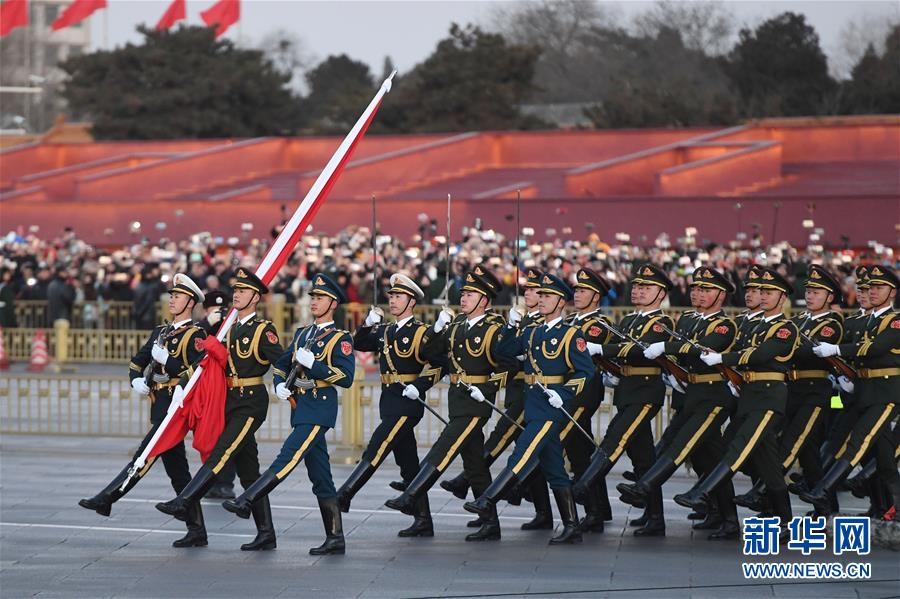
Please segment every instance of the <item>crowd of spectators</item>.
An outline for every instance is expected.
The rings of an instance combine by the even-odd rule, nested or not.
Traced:
[[[53,240],[14,231],[0,239],[2,278],[0,285],[0,326],[16,326],[14,301],[47,300],[47,322],[71,316],[74,305],[81,304],[82,327],[101,326],[107,302],[132,302],[130,326],[145,330],[158,322],[156,305],[175,272],[185,272],[204,290],[220,289],[228,292],[237,267],[256,268],[278,229],[267,239],[247,239],[246,243],[232,245],[203,232],[181,241],[163,239],[155,244],[146,239],[129,247],[106,248],[89,245],[68,228]],[[688,236],[671,242],[665,235],[646,245],[634,245],[624,238],[606,241],[593,234],[583,239],[521,240],[518,254],[520,271],[532,265],[571,280],[579,268],[589,266],[604,274],[614,287],[604,302],[607,306],[628,304],[627,283],[633,268],[647,260],[663,266],[676,286],[667,299],[669,306],[687,306],[690,274],[698,265],[710,265],[727,272],[738,285],[750,264],[776,265],[798,287],[792,304],[802,305],[802,281],[809,263],[827,265],[844,283],[846,307],[855,306],[853,270],[860,263],[877,263],[896,268],[899,259],[893,248],[876,244],[863,248],[791,247],[785,243],[766,245],[758,239],[730,246],[704,244]],[[350,226],[334,235],[315,233],[306,234],[270,286],[273,293],[285,294],[287,302],[303,301],[309,279],[317,272],[327,273],[344,287],[351,302],[370,303],[373,297],[373,263],[371,230],[365,226]],[[426,303],[439,303],[445,296],[447,245],[444,237],[423,226],[415,237],[405,240],[377,234],[378,303],[383,303],[390,273],[408,273],[426,292]],[[495,305],[511,304],[515,292],[516,254],[515,241],[490,230],[466,227],[450,245],[450,303],[455,304],[463,274],[476,263],[486,262],[506,286]],[[741,306],[743,295],[739,288],[730,305]]]

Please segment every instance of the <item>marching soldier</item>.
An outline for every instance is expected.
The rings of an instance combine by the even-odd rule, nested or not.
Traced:
[[[334,314],[337,307],[348,300],[342,289],[325,274],[317,274],[310,292],[310,311],[315,320],[314,324],[297,330],[290,345],[276,361],[273,370],[277,398],[291,402],[291,423],[293,430],[285,441],[277,458],[263,474],[236,499],[223,502],[225,509],[245,519],[256,513],[260,505],[268,506],[268,494],[290,474],[302,459],[305,463],[319,506],[326,534],[326,541],[320,546],[309,550],[310,555],[345,554],[345,546],[341,517],[331,472],[325,434],[335,426],[338,409],[338,387],[349,388],[352,384],[355,372],[352,338],[348,332],[335,327]]]
[[[150,457],[144,466],[128,483],[124,491],[120,489],[134,461],[143,451],[164,419],[171,403],[174,389],[183,373],[191,373],[202,352],[202,343],[206,335],[193,321],[191,317],[194,306],[204,300],[204,294],[190,278],[178,272],[174,277],[168,304],[173,324],[157,326],[141,349],[131,359],[129,370],[132,388],[140,395],[151,395],[150,415],[151,427],[131,461],[103,490],[92,498],[79,500],[79,505],[105,516],[110,515],[112,505],[133,488],[150,469],[156,458]],[[167,474],[176,493],[180,493],[191,479],[183,440],[160,455]],[[173,547],[207,546],[207,535],[199,503],[191,509],[186,518],[188,532],[186,536],[173,542]],[[151,371],[146,376],[144,372],[149,366]]]
[[[842,454],[829,469],[813,490],[799,494],[801,499],[814,505],[815,509],[824,511],[829,505],[828,496],[870,450],[874,450],[877,474],[886,487],[894,503],[882,517],[887,520],[894,520],[900,503],[900,479],[896,459],[896,436],[891,433],[890,424],[897,412],[897,406],[900,396],[900,312],[893,307],[897,297],[898,279],[896,274],[886,266],[874,265],[868,271],[868,299],[872,310],[862,342],[839,344],[821,343],[812,349],[817,357],[844,356],[855,360],[863,366],[859,370],[855,388],[858,418],[846,442]]]
[[[755,466],[755,472],[766,485],[766,493],[775,515],[781,518],[783,540],[792,516],[789,495],[784,480],[778,452],[777,435],[784,414],[787,397],[787,373],[799,341],[797,326],[785,317],[783,307],[794,288],[774,269],[765,268],[759,276],[761,305],[765,312],[751,336],[743,338],[738,350],[725,353],[709,352],[701,354],[701,360],[708,366],[724,365],[741,368],[744,381],[741,387],[736,412],[725,432],[728,447],[722,460],[689,491],[673,497],[680,506],[695,508],[708,505],[713,494],[724,484],[729,483],[735,473],[749,457]]]
[[[565,470],[560,432],[569,421],[566,415],[573,409],[574,401],[594,374],[594,366],[590,359],[586,342],[579,328],[565,325],[562,321],[562,313],[566,303],[574,295],[570,287],[556,276],[545,274],[542,279],[539,306],[545,321],[542,325],[516,331],[520,316],[514,308],[510,310],[510,318],[498,350],[512,360],[524,354],[526,392],[525,397],[525,430],[520,433],[506,467],[483,493],[478,494],[477,499],[464,505],[465,510],[478,514],[482,518],[496,518],[496,504],[513,486],[526,479],[538,465],[554,493],[563,523],[561,534],[550,539],[550,544],[580,543],[582,539],[570,480]]]
[[[493,411],[485,402],[494,403],[496,394],[506,382],[509,366],[502,363],[496,350],[502,333],[500,325],[486,313],[501,287],[500,283],[490,271],[479,265],[465,275],[460,301],[461,316],[456,318],[446,309],[441,311],[426,344],[426,356],[431,364],[440,364],[450,372],[449,407],[449,422],[420,465],[419,471],[401,495],[386,502],[385,506],[414,516],[420,498],[425,495],[458,454],[462,456],[465,475],[476,495],[481,493],[491,484],[491,475],[484,458],[484,439],[482,429]],[[485,517],[479,530],[467,536],[466,541],[496,540],[500,538],[499,522],[495,511]]]
[[[723,274],[711,268],[702,267],[695,272],[691,285],[696,292],[698,312],[689,329],[671,341],[653,343],[643,353],[645,358],[654,359],[664,354],[678,356],[690,374],[680,423],[670,422],[666,432],[675,427],[674,434],[651,468],[635,484],[617,484],[623,501],[637,507],[644,507],[650,493],[664,484],[688,457],[701,476],[710,472],[724,453],[725,447],[721,434],[721,427],[734,409],[734,396],[724,375],[714,367],[707,366],[701,359],[704,348],[714,352],[727,352],[733,345],[737,332],[736,324],[724,314],[722,307],[728,296],[734,292],[734,286]],[[716,495],[717,530],[709,535],[710,539],[736,538],[739,533],[737,515],[733,502],[733,487],[730,483],[721,485]],[[711,523],[694,525],[699,530],[711,528]]]
[[[763,269],[757,265],[752,265],[749,269],[743,281],[744,290],[745,290],[744,296],[746,309],[734,319],[738,329],[738,341],[743,337],[751,334],[759,319],[762,318],[764,311],[760,306],[761,300],[760,287],[759,285],[761,273]]]
[[[618,382],[614,381],[614,404],[617,410],[598,449],[592,455],[590,464],[575,486],[575,494],[585,495],[600,477],[606,476],[623,452],[627,452],[633,464],[635,474],[640,478],[656,460],[651,422],[662,406],[665,396],[665,386],[660,365],[644,357],[642,347],[629,341],[623,343],[589,344],[592,355],[618,360],[623,364]],[[649,263],[641,266],[632,279],[632,301],[638,311],[624,317],[620,325],[620,330],[646,345],[670,339],[665,331],[673,328],[672,319],[661,312],[660,305],[674,285],[660,268]],[[657,488],[647,500],[647,524],[633,531],[635,536],[665,536],[665,526],[661,490]]]
[[[206,461],[191,480],[174,499],[156,505],[157,510],[184,521],[194,509],[199,510],[199,501],[214,483],[217,476],[229,462],[234,461],[237,474],[244,489],[249,488],[259,477],[258,450],[254,434],[266,419],[270,399],[262,377],[283,352],[273,323],[256,316],[256,307],[262,295],[268,292],[267,286],[249,269],[238,268],[231,306],[237,311],[237,320],[227,334],[224,348],[227,352],[225,416],[225,423],[223,431]],[[275,549],[276,543],[269,502],[265,499],[254,505],[253,513],[258,535],[254,540],[241,546],[241,550],[249,551]],[[176,393],[180,395],[189,375],[183,375]]]
[[[383,316],[380,309],[373,307],[353,339],[356,350],[378,352],[381,375],[380,420],[357,466],[337,492],[340,511],[347,512],[354,496],[366,483],[387,456],[392,452],[400,470],[404,485],[408,485],[419,471],[415,428],[424,415],[424,395],[440,378],[441,368],[428,368],[423,350],[430,332],[429,327],[413,317],[413,309],[425,296],[417,284],[405,275],[395,274],[390,277],[390,286],[387,292],[390,313],[397,321],[393,324],[382,323]],[[399,537],[433,536],[433,527],[427,493],[419,496],[413,525],[398,532]]]

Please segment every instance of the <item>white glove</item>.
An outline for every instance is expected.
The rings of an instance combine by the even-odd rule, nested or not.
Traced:
[[[837,379],[839,385],[842,390],[847,393],[853,393],[855,386],[853,382],[847,377],[841,374]]]
[[[478,402],[482,402],[486,400],[486,398],[480,389],[473,385],[470,389],[470,396]]]
[[[602,345],[597,343],[587,342],[587,348],[591,356],[598,355],[602,356],[603,352]]]
[[[704,353],[700,356],[702,361],[709,366],[714,366],[722,363],[722,356],[720,353],[710,352],[708,353]]]
[[[453,318],[453,314],[445,308],[440,311],[440,312],[434,325],[433,331],[438,332],[442,330],[450,323]]]
[[[517,309],[513,307],[509,309],[508,316],[508,324],[514,327],[518,325],[522,318],[522,316]]]
[[[649,345],[643,352],[644,357],[650,360],[654,360],[663,354],[665,350],[665,342],[656,342]]]
[[[177,385],[173,391],[172,397],[171,406],[179,407],[183,406],[183,402],[185,395],[185,390],[181,385]]]
[[[140,395],[145,395],[149,394],[150,390],[143,377],[138,377],[131,381],[131,385],[133,390]]]
[[[833,356],[840,355],[840,349],[838,345],[834,344],[824,343],[820,343],[812,348],[813,353],[817,356],[821,358],[825,358]]]
[[[674,390],[681,393],[685,393],[685,389],[678,380],[678,379],[669,373],[663,373],[662,377],[665,384]]]
[[[516,356],[516,359],[521,362],[525,362],[526,358],[526,355],[522,354]]]
[[[163,347],[158,344],[154,343],[151,352],[152,357],[158,364],[165,365],[170,355],[167,349]]]
[[[605,387],[614,388],[619,384],[620,380],[619,378],[605,371],[602,376],[603,380],[603,384]]]
[[[550,389],[552,390],[548,390],[548,402],[552,407],[557,409],[562,408],[563,404],[563,400],[557,391]]]
[[[275,393],[277,397],[281,400],[287,400],[292,394],[290,390],[286,386],[284,382],[278,384],[275,388]]]
[[[383,319],[383,312],[379,307],[372,306],[369,311],[364,322],[365,327],[370,327],[376,324],[379,324]]]
[[[214,325],[221,321],[222,316],[222,312],[219,310],[215,310],[207,317],[207,321],[210,325]]]
[[[308,368],[312,366],[315,356],[310,350],[303,348],[299,348],[295,354],[295,360],[304,367]]]
[[[411,384],[407,384],[402,393],[403,396],[412,400],[418,400],[420,397],[420,393],[417,387]]]
[[[740,392],[738,388],[730,381],[729,382],[728,380],[727,385],[730,391],[734,397],[739,398],[740,396]]]

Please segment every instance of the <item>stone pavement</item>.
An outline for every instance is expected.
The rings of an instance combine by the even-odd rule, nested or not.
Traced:
[[[502,504],[503,541],[478,544],[463,542],[469,516],[455,498],[437,487],[430,495],[437,535],[431,539],[398,539],[395,532],[409,523],[410,518],[382,507],[385,500],[397,494],[386,486],[398,473],[390,458],[357,497],[344,520],[348,555],[311,558],[306,551],[323,539],[322,523],[302,465],[271,495],[279,548],[273,552],[245,553],[237,546],[253,537],[252,521],[241,520],[224,511],[216,502],[204,502],[210,546],[180,551],[169,545],[184,532],[182,524],[156,511],[152,505],[173,495],[162,468],[157,467],[105,518],[76,506],[78,499],[96,493],[124,464],[137,444],[134,439],[6,435],[0,442],[0,597],[168,598],[266,597],[612,597],[616,598],[707,597],[884,597],[900,595],[900,560],[895,552],[875,548],[870,556],[848,560],[826,554],[805,559],[796,551],[775,559],[786,561],[865,561],[872,564],[871,582],[747,581],[740,572],[741,550],[739,542],[711,542],[690,530],[685,511],[669,499],[693,483],[689,476],[679,474],[665,488],[669,535],[661,540],[632,538],[626,519],[636,515],[616,499],[614,488],[628,462],[618,465],[609,481],[615,519],[603,535],[587,535],[581,546],[548,547],[549,531],[523,532],[518,526],[530,516],[530,503],[517,508]],[[276,456],[278,445],[261,445],[263,468]],[[333,467],[337,485],[350,473],[350,465]],[[849,512],[864,506],[845,498]],[[748,481],[741,478],[737,489],[746,490]],[[795,513],[803,513],[805,506],[795,503]]]

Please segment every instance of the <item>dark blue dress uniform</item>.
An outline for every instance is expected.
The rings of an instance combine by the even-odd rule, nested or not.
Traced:
[[[516,484],[527,477],[538,464],[545,478],[554,492],[564,524],[564,533],[551,542],[579,542],[578,522],[570,481],[565,469],[560,431],[570,422],[564,411],[549,404],[548,389],[558,393],[563,402],[563,407],[570,415],[577,398],[594,375],[594,365],[587,350],[587,344],[579,328],[568,326],[560,319],[519,331],[508,325],[498,348],[499,353],[511,359],[524,354],[525,382],[527,386],[525,394],[525,430],[520,433],[506,466],[486,491],[474,501],[466,504],[465,509],[486,518],[498,501]],[[559,296],[563,302],[572,298],[572,291],[559,277],[544,274],[541,292]]]

